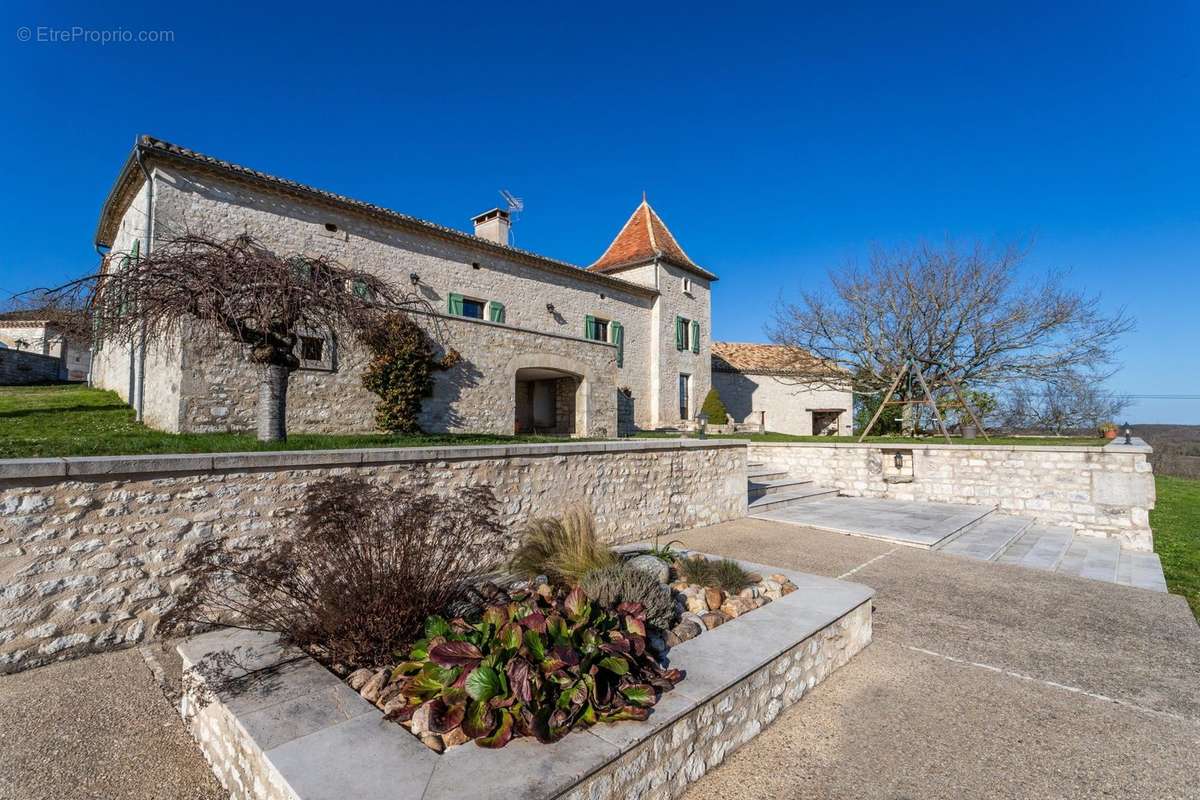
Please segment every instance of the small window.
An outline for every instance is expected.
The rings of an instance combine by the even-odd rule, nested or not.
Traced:
[[[590,340],[604,342],[609,342],[610,321],[605,319],[590,316],[586,318],[585,337]]]
[[[691,295],[692,291],[692,282],[690,278],[686,276],[682,278],[682,289],[683,293]]]
[[[324,352],[324,343],[321,338],[306,336],[301,336],[301,359],[305,361],[322,361]]]
[[[693,323],[689,319],[677,316],[675,319],[675,328],[676,348],[679,350],[690,350],[693,346]]]
[[[679,408],[681,421],[690,419],[690,375],[684,374],[679,374]]]
[[[468,298],[463,298],[462,305],[462,316],[477,319],[484,319],[484,310],[485,302]]]

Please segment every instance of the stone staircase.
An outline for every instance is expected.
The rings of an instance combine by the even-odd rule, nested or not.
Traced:
[[[1158,554],[1122,549],[1116,540],[1076,535],[1069,528],[1038,524],[1034,520],[1014,515],[993,513],[932,548],[946,554],[1025,567],[1163,592],[1167,590]]]
[[[784,469],[761,462],[748,461],[747,484],[748,511],[751,515],[786,508],[796,504],[823,497],[833,496],[837,495],[837,490],[818,486],[808,476],[793,477]]]

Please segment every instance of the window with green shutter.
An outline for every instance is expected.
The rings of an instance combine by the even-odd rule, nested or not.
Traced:
[[[585,315],[585,323],[584,338],[591,340],[595,340],[595,323],[596,321],[594,317],[590,315]]]
[[[623,324],[614,321],[609,324],[611,342],[617,347],[617,364],[618,368],[623,367],[623,356],[624,352],[623,345]]]
[[[700,327],[699,322],[693,320],[691,323],[691,349],[693,353],[700,353]]]
[[[453,316],[463,316],[463,303],[464,297],[460,294],[454,293],[450,293],[448,299],[448,313]]]
[[[675,343],[677,350],[685,350],[685,345],[686,330],[684,318],[677,316],[675,318]]]
[[[489,320],[496,323],[505,323],[505,308],[503,304],[492,300],[489,305]]]

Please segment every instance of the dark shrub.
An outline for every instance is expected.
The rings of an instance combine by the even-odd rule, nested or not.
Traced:
[[[425,620],[462,596],[466,582],[499,553],[504,533],[497,520],[495,497],[487,486],[462,489],[447,497],[431,494],[418,485],[381,486],[358,479],[336,478],[309,486],[296,530],[263,554],[253,554],[222,541],[208,542],[187,557],[184,572],[192,581],[164,622],[164,628],[182,630],[196,623],[219,623],[276,633],[337,669],[378,666],[392,662],[395,653],[421,637]]]
[[[716,389],[712,387],[707,394],[701,408],[702,413],[706,415],[710,424],[717,425],[725,425],[728,421],[728,411]]]

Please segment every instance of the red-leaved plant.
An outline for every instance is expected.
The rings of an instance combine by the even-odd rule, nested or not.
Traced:
[[[525,591],[513,595],[507,604],[488,606],[476,622],[432,616],[426,623],[426,637],[410,649],[407,660],[395,667],[381,694],[393,696],[385,707],[388,718],[407,724],[415,732],[450,734],[457,729],[483,747],[502,747],[515,736],[533,736],[543,742],[554,742],[572,729],[602,722],[645,719],[661,693],[674,687],[684,676],[679,670],[663,668],[647,650],[644,611],[639,603],[624,603],[609,611],[592,602],[578,586],[568,593],[545,586],[541,594]]]

